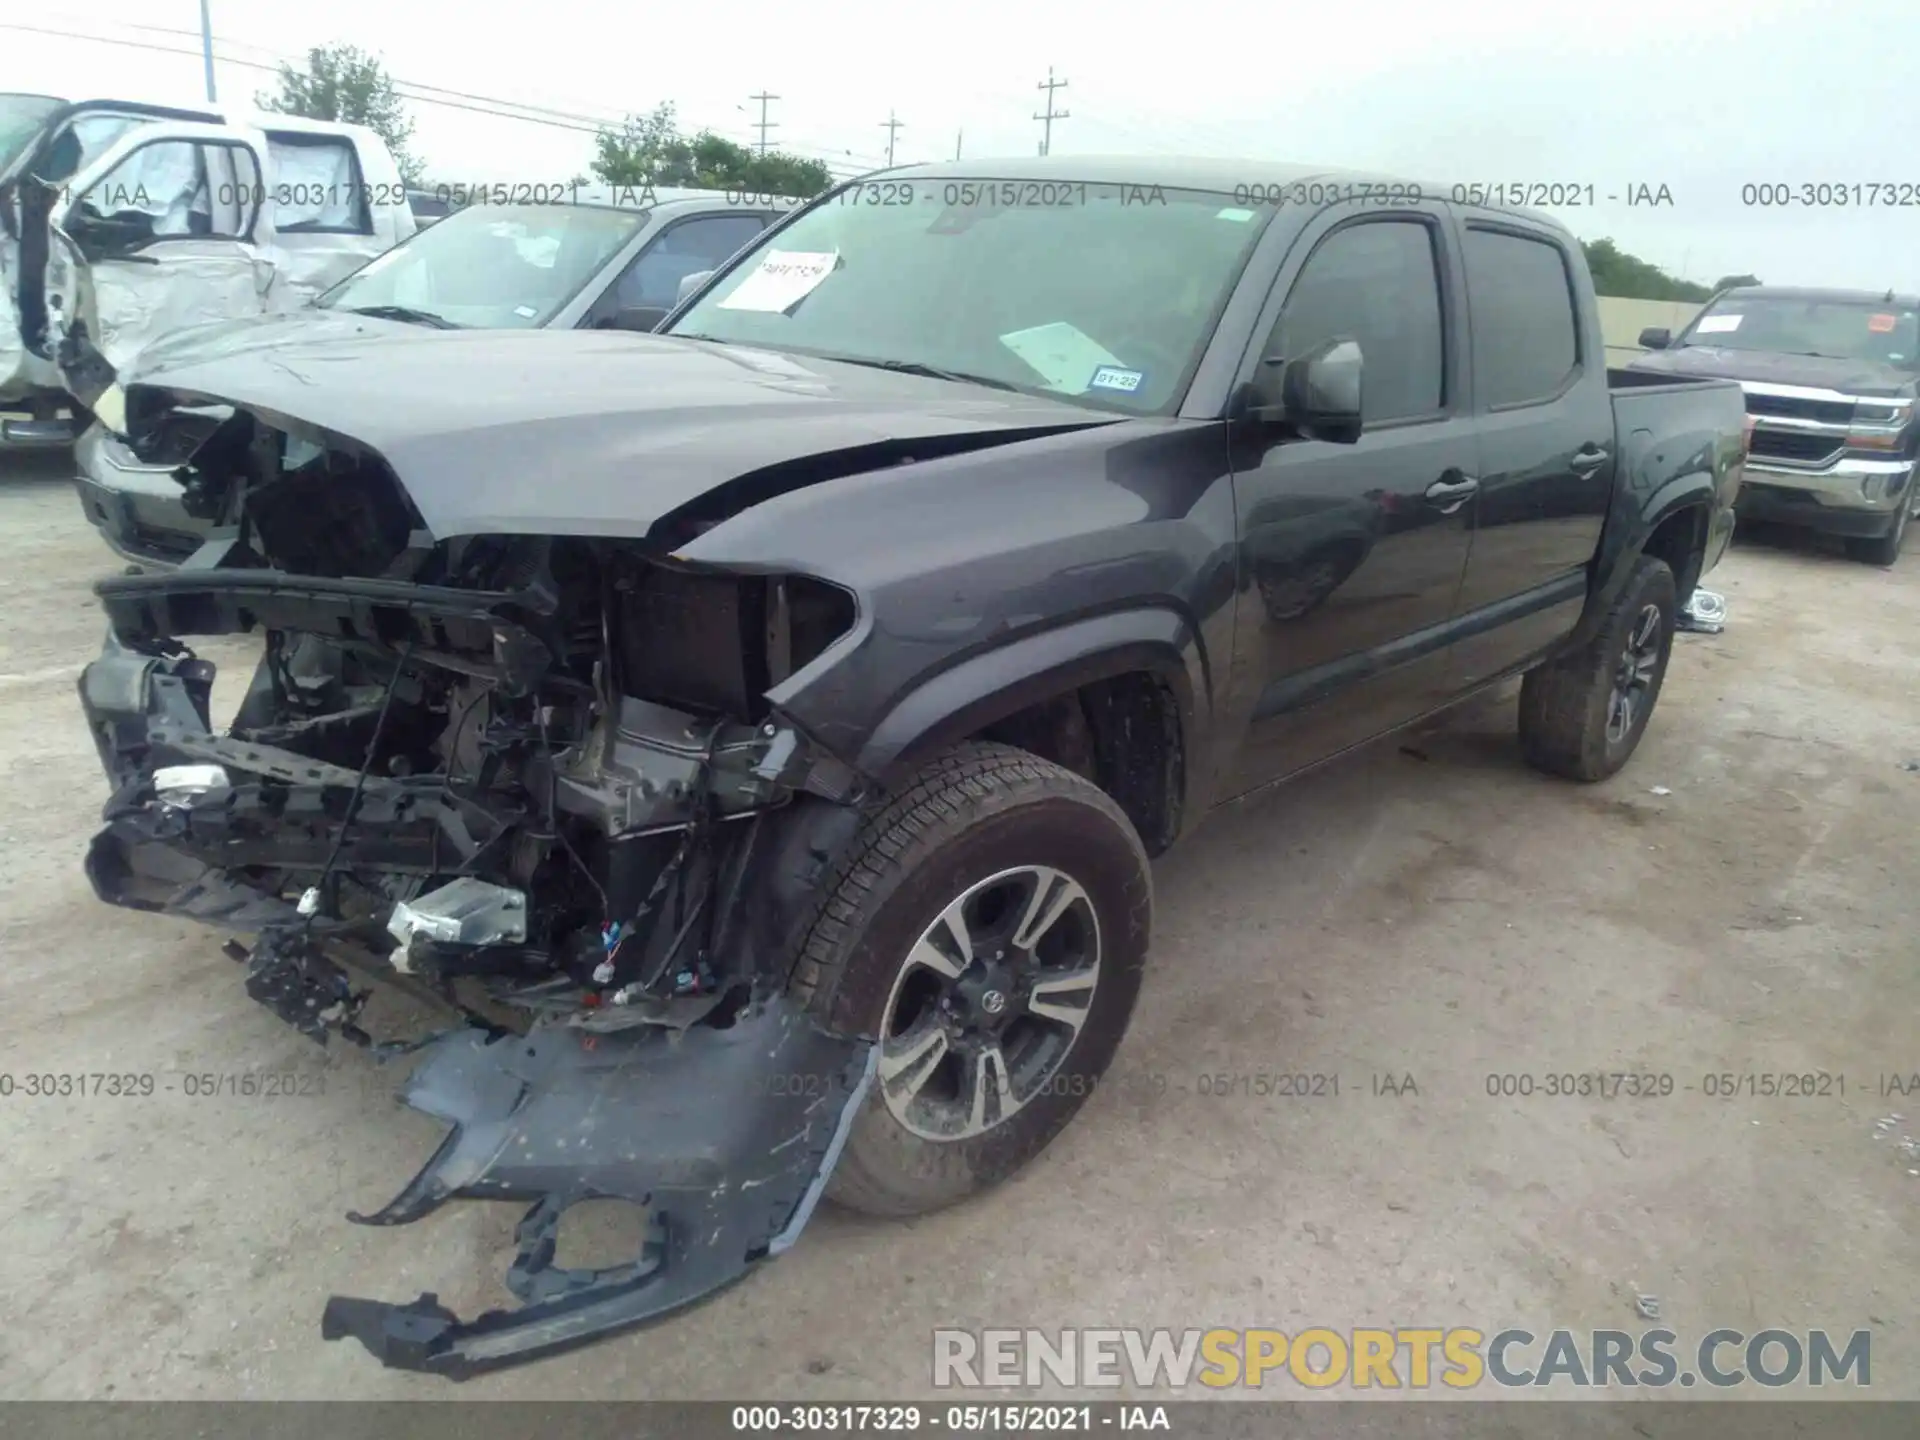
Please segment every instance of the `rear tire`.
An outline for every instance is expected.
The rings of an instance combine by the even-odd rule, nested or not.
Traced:
[[[1522,752],[1529,763],[1544,772],[1583,782],[1601,781],[1621,770],[1641,740],[1664,681],[1675,629],[1676,589],[1673,573],[1665,562],[1645,555],[1636,558],[1632,574],[1595,635],[1586,645],[1526,674],[1518,707]]]
[[[1884,568],[1891,567],[1898,561],[1910,524],[1913,508],[1911,495],[1903,495],[1903,500],[1892,527],[1887,535],[1873,538],[1851,538],[1846,542],[1849,555],[1856,560]]]
[[[827,882],[821,909],[801,950],[790,990],[811,1012],[836,1029],[878,1039],[881,1070],[855,1119],[826,1195],[843,1206],[876,1216],[911,1216],[941,1208],[1013,1175],[1058,1135],[1098,1085],[1124,1035],[1138,994],[1150,931],[1151,884],[1146,853],[1123,811],[1091,782],[1035,755],[1000,744],[969,743],[934,760],[874,810]]]

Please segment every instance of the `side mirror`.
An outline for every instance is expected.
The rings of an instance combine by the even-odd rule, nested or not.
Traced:
[[[670,311],[666,307],[648,306],[623,308],[606,316],[597,323],[596,328],[614,329],[638,332],[653,332]]]
[[[1277,355],[1264,358],[1256,384],[1256,417],[1266,422],[1284,424],[1301,437],[1343,444],[1355,443],[1362,433],[1363,357],[1358,341],[1343,338],[1327,341],[1305,356],[1290,360]]]
[[[675,306],[683,302],[715,272],[711,269],[688,274],[679,282],[675,299]]]
[[[1671,344],[1671,331],[1664,327],[1651,327],[1642,330],[1638,338],[1638,342],[1641,348],[1651,350],[1664,350]]]

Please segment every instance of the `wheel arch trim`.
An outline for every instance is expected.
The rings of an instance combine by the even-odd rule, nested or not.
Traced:
[[[968,658],[920,681],[896,700],[870,732],[853,764],[857,769],[889,786],[915,771],[930,756],[1038,702],[1097,681],[1135,672],[1149,673],[1165,685],[1174,699],[1189,789],[1200,772],[1194,762],[1210,718],[1210,685],[1205,653],[1190,620],[1170,606],[1115,611],[1054,626]]]

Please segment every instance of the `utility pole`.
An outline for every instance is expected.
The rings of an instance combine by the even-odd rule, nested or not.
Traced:
[[[1046,112],[1032,117],[1043,122],[1043,136],[1038,153],[1044,157],[1050,153],[1051,125],[1056,120],[1071,118],[1068,111],[1054,109],[1054,92],[1067,86],[1068,82],[1064,80],[1056,81],[1053,77],[1053,69],[1050,65],[1047,80],[1036,87],[1047,92]]]
[[[208,104],[216,103],[216,94],[210,14],[210,0],[200,0],[200,14],[206,97]]]
[[[767,118],[767,107],[769,102],[780,99],[778,95],[763,92],[747,97],[760,103],[760,119],[756,127],[759,132],[758,150],[762,157],[767,153],[767,133],[772,128],[777,128],[777,122],[769,122]]]
[[[882,128],[886,128],[889,133],[887,157],[887,166],[892,167],[894,163],[895,139],[898,130],[905,127],[903,122],[899,122],[894,117],[894,112],[890,109],[889,120],[883,123]]]
[[[964,130],[957,132],[956,137],[955,161],[959,161],[961,158],[962,145]]]

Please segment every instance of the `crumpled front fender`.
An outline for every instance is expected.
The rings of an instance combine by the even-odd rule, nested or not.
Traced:
[[[388,1226],[416,1221],[453,1198],[530,1200],[505,1283],[523,1304],[462,1322],[429,1293],[404,1306],[342,1296],[329,1299],[322,1321],[325,1339],[356,1338],[388,1367],[434,1372],[455,1379],[540,1357],[654,1320],[717,1291],[792,1244],[819,1200],[874,1073],[877,1052],[869,1042],[829,1035],[788,998],[776,997],[750,1007],[728,1028],[626,1031],[596,1036],[558,1027],[494,1040],[478,1029],[451,1033],[432,1042],[401,1095],[407,1104],[454,1126],[432,1159],[386,1207],[355,1222]],[[648,1209],[648,1232],[640,1254],[624,1265],[595,1271],[563,1270],[552,1265],[561,1217],[572,1204],[595,1198],[618,1198]]]

